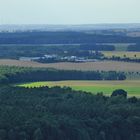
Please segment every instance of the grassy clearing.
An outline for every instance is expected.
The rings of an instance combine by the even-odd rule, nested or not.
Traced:
[[[140,96],[140,80],[134,80],[136,81],[131,80],[128,80],[124,81],[66,81],[50,82],[38,82],[28,83],[17,85],[19,86],[32,88],[35,87],[50,86],[48,87],[58,86],[65,87],[63,86],[68,86],[75,90],[80,90],[95,93],[103,92],[104,94],[109,95],[116,89],[123,89],[127,91],[129,96]]]
[[[102,52],[105,56],[110,58],[110,57],[114,56],[124,58],[128,57],[129,58],[134,59],[138,58],[136,59],[140,59],[140,52],[129,52],[125,51],[127,52],[121,51],[102,51]],[[136,56],[135,57],[135,55],[136,55]]]

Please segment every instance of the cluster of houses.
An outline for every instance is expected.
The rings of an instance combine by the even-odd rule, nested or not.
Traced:
[[[88,59],[84,57],[70,56],[59,56],[55,54],[50,55],[48,54],[47,54],[42,57],[20,57],[19,60],[22,61],[37,61],[41,59],[46,60],[54,60],[61,61],[72,62],[70,61],[77,62],[89,62],[98,61],[94,59]]]
[[[42,57],[20,57],[19,60],[22,61],[36,61],[42,59],[53,59],[57,58],[57,55],[53,54],[54,55],[45,55]]]

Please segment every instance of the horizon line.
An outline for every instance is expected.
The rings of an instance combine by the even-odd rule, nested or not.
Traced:
[[[9,23],[4,24],[0,24],[0,26],[3,25],[55,25],[53,26],[57,25],[59,26],[60,25],[60,26],[63,25],[73,26],[82,25],[110,25],[110,24],[114,25],[123,24],[121,25],[130,24],[128,25],[136,24],[140,24],[140,21],[139,23],[135,22],[131,22],[127,23],[128,22],[124,23],[111,23],[107,22],[109,23],[83,23],[79,24],[81,23],[77,24],[73,24],[75,23],[71,24],[71,23],[69,24],[65,23],[67,24],[56,24],[51,23],[53,24],[41,23],[14,23],[10,24],[12,23],[8,24]]]

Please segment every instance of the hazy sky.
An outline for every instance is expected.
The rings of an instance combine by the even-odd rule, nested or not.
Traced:
[[[87,24],[106,23],[140,23],[140,0],[0,0],[0,24]]]

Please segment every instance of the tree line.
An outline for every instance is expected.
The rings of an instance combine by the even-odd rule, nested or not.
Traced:
[[[126,78],[126,76],[124,72],[108,71],[109,72],[103,71],[85,71],[67,70],[58,70],[54,69],[38,68],[31,68],[19,67],[15,67],[1,66],[0,69],[0,83],[13,83],[26,82],[43,81],[52,81],[69,80],[125,80]]]
[[[118,56],[113,56],[109,58],[110,57],[105,57],[105,56],[101,59],[105,60],[109,60],[118,61],[129,62],[140,63],[140,59],[135,57],[136,58],[123,57],[125,58]]]

